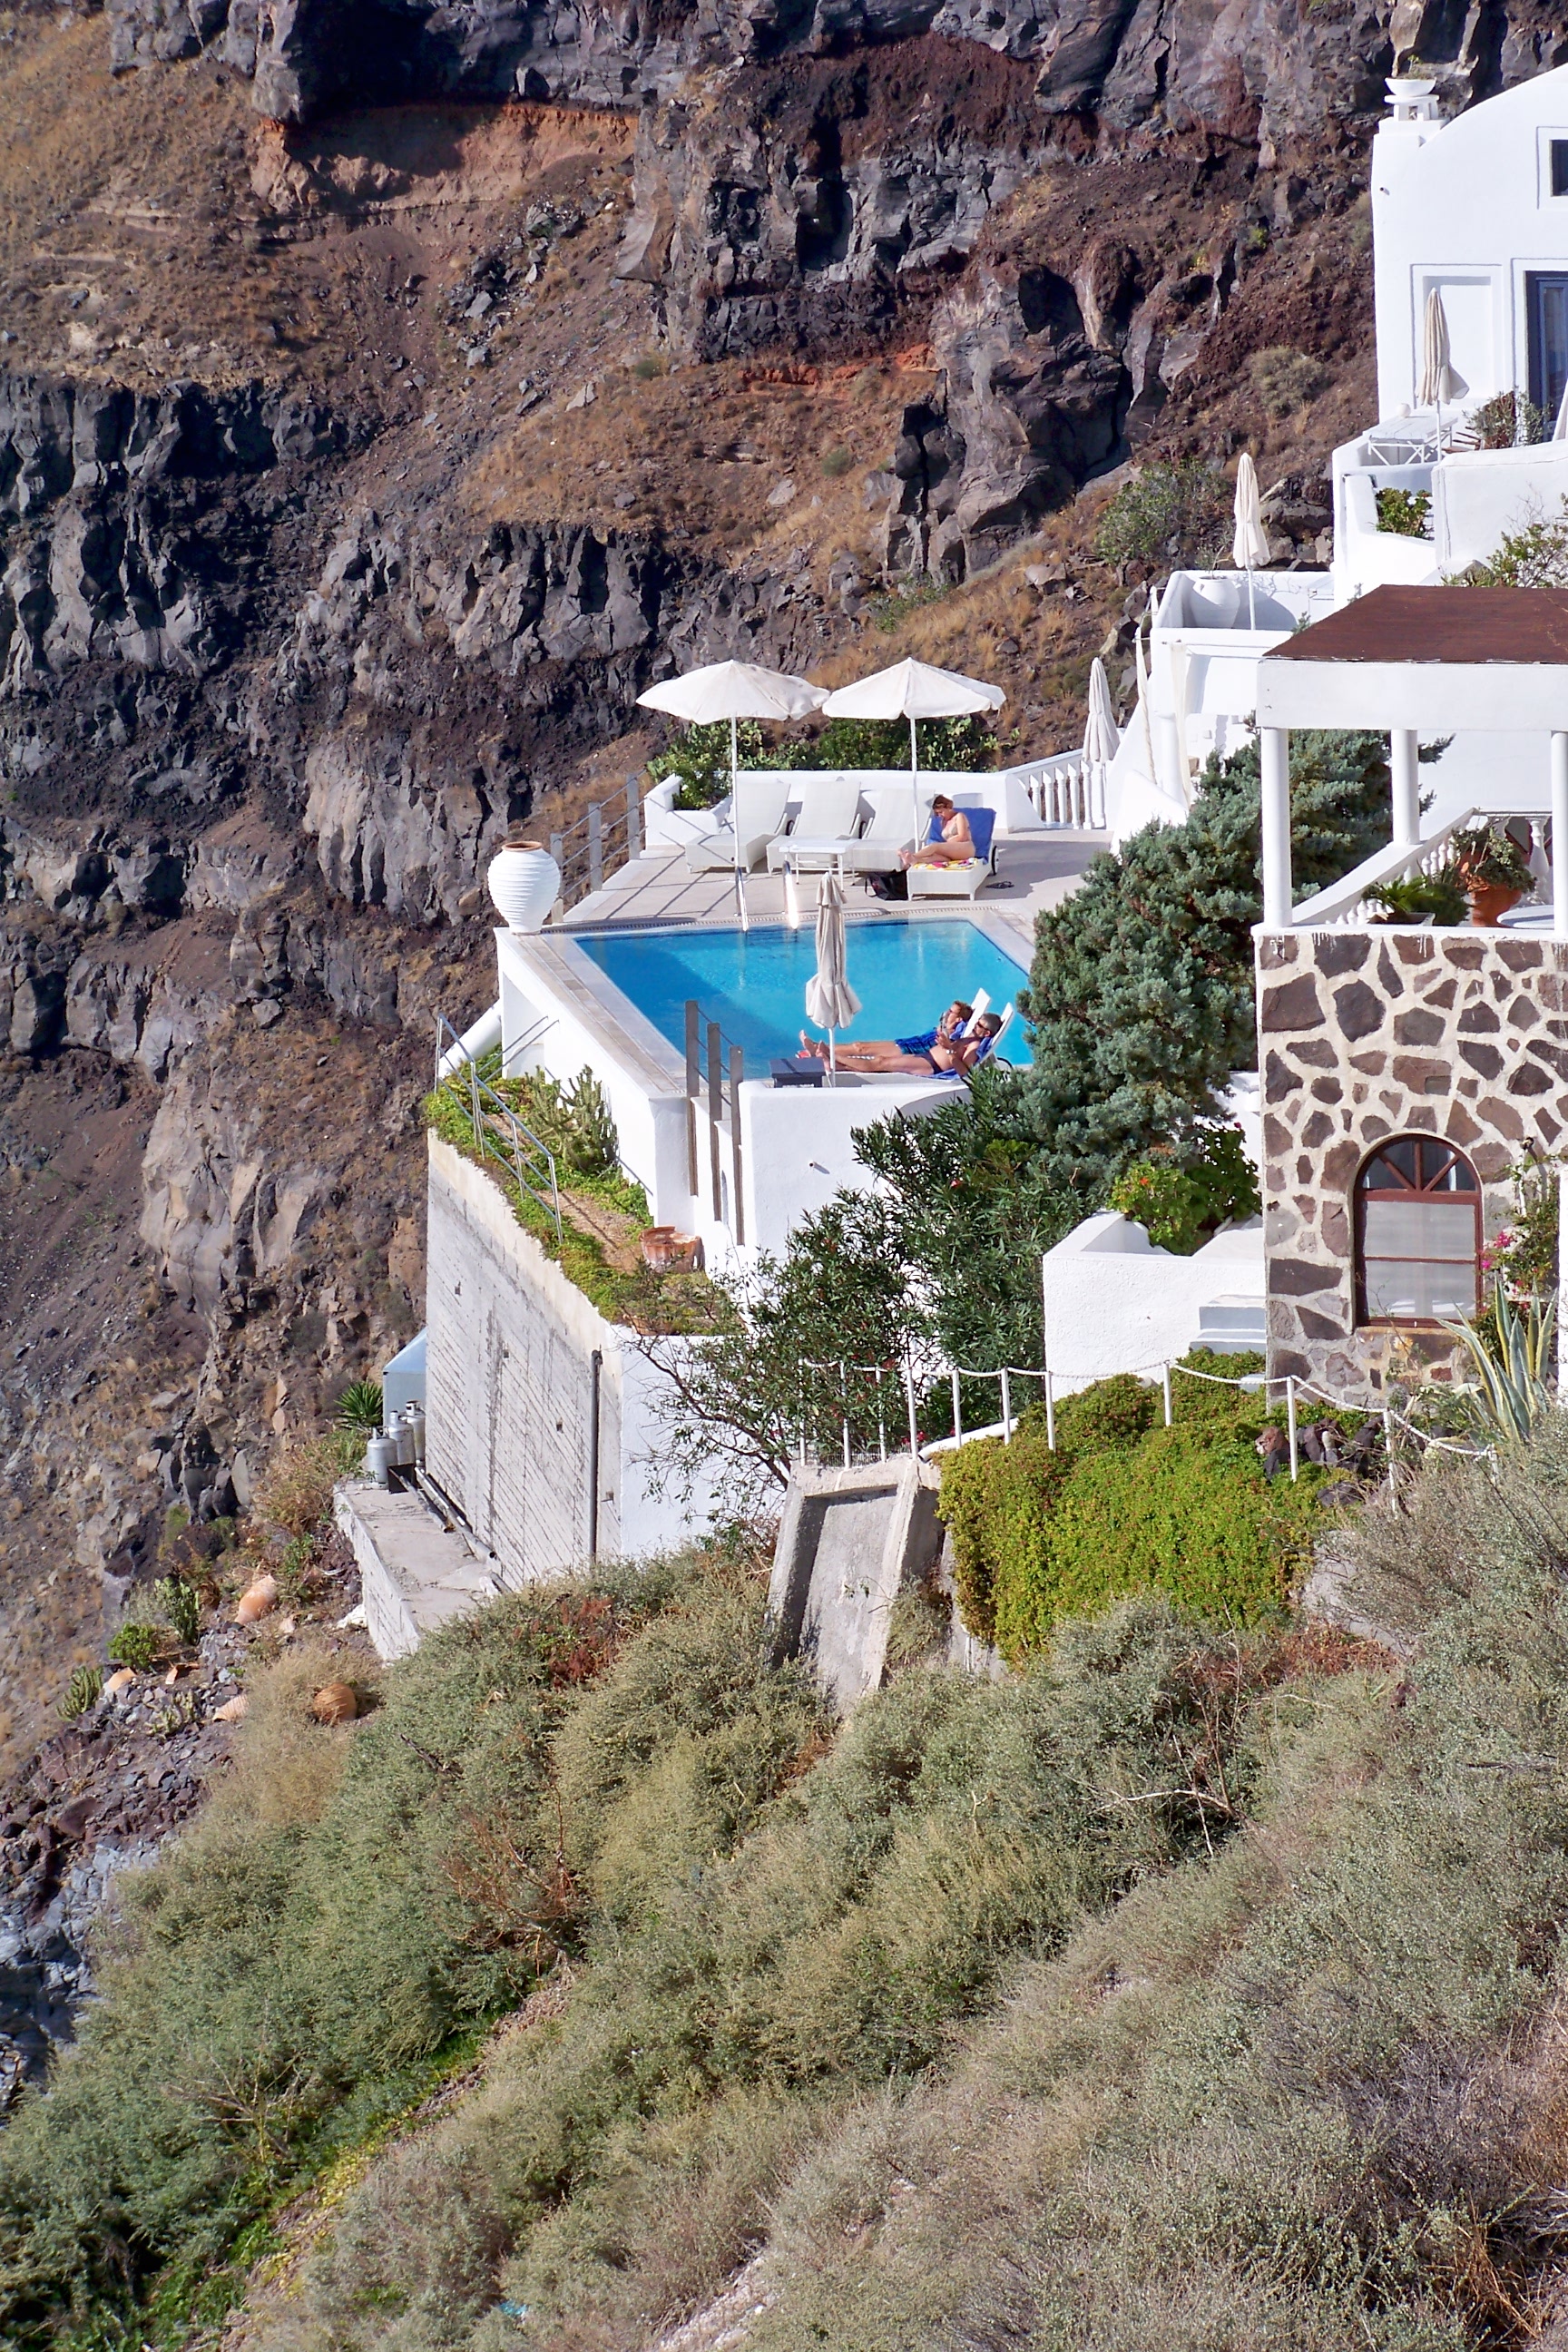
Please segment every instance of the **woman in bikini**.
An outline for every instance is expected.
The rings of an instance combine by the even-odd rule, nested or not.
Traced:
[[[978,1017],[970,1033],[910,1054],[900,1050],[897,1041],[862,1041],[856,1050],[858,1057],[852,1064],[846,1061],[847,1047],[836,1048],[835,1065],[868,1074],[925,1076],[955,1072],[964,1076],[977,1065],[1002,1025],[999,1014],[988,1013]],[[826,1061],[829,1050],[826,1041],[809,1038],[804,1031],[801,1036],[802,1053]]]
[[[976,855],[968,818],[947,795],[937,794],[931,802],[931,814],[941,824],[941,838],[916,850],[900,852],[900,866],[906,869],[912,866],[938,866],[969,863]]]

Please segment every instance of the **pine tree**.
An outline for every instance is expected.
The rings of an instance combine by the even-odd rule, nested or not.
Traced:
[[[1256,1057],[1252,928],[1261,917],[1260,772],[1256,744],[1207,767],[1193,814],[1182,826],[1149,825],[1115,855],[1096,858],[1076,894],[1039,921],[1027,1003],[1035,1062],[1025,1086],[1049,1185],[1076,1187],[1089,1202],[1102,1202],[1114,1177],[1158,1144],[1181,1146],[1201,1120],[1215,1117],[1230,1070],[1252,1065]],[[1367,732],[1305,731],[1291,738],[1293,879],[1300,898],[1338,878],[1388,838],[1389,783],[1385,739]]]

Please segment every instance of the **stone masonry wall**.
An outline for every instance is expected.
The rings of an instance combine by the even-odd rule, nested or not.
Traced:
[[[1363,1396],[1413,1359],[1438,1369],[1452,1358],[1442,1334],[1354,1328],[1353,1185],[1366,1152],[1392,1135],[1435,1133],[1466,1153],[1482,1183],[1483,1232],[1489,1238],[1510,1221],[1515,1205],[1507,1171],[1528,1149],[1557,1150],[1568,1118],[1568,944],[1498,930],[1373,929],[1363,931],[1258,933],[1257,948],[1269,1371],[1314,1379],[1338,1395]]]

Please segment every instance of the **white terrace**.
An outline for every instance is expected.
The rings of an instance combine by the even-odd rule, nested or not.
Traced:
[[[1365,894],[1373,886],[1435,868],[1452,833],[1480,811],[1524,818],[1531,827],[1538,884],[1536,899],[1510,911],[1504,922],[1568,939],[1568,593],[1544,590],[1383,587],[1275,647],[1258,663],[1257,711],[1262,772],[1263,930],[1363,927],[1372,919]],[[1340,882],[1297,904],[1293,897],[1288,742],[1293,728],[1372,729],[1389,732],[1391,751],[1391,842]],[[1417,761],[1421,740],[1452,739],[1452,753],[1462,753],[1468,739],[1497,749],[1509,780],[1506,804],[1489,793],[1464,813],[1445,813],[1424,835],[1421,806],[1426,775]],[[1550,819],[1551,859],[1543,853]]]

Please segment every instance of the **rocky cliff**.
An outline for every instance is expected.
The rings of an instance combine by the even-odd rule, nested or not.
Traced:
[[[170,1459],[206,1463],[208,1507],[419,1321],[421,1174],[413,1116],[437,1008],[460,1020],[487,994],[483,865],[510,818],[620,788],[646,754],[634,697],[652,677],[712,656],[863,666],[908,649],[1003,676],[1022,751],[1075,740],[1089,656],[1118,643],[1130,592],[1093,556],[1094,484],[1139,455],[1252,446],[1302,524],[1280,551],[1310,560],[1322,516],[1312,484],[1369,383],[1364,155],[1384,72],[1418,52],[1453,107],[1558,59],[1560,35],[1531,7],[1192,0],[659,0],[653,5],[113,0],[107,19],[20,13],[0,38],[9,139],[0,160],[0,1425],[11,1516],[0,1523],[5,1722],[18,1736],[157,1555]],[[1297,362],[1282,401],[1251,367],[1259,350]]]

